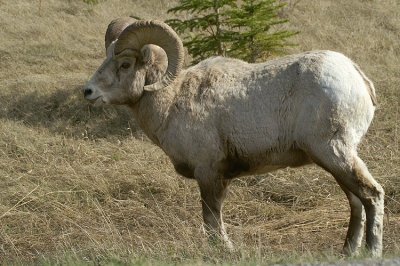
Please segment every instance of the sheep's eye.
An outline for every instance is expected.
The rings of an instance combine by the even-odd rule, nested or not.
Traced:
[[[121,66],[121,68],[126,69],[127,69],[132,65],[130,63],[126,62],[124,62]]]

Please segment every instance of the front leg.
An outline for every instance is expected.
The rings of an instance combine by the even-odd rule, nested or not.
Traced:
[[[195,173],[195,177],[199,185],[201,195],[202,203],[203,218],[205,225],[205,229],[210,241],[217,244],[220,239],[228,249],[232,250],[233,246],[226,233],[224,225],[222,218],[222,203],[226,196],[228,189],[227,190],[230,180],[224,179],[217,176],[219,175],[214,175],[207,171],[203,171],[196,169]]]

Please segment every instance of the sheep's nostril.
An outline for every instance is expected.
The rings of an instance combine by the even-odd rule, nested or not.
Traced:
[[[93,90],[92,92],[92,89],[88,88],[85,88],[84,91],[84,96],[86,97],[92,94]]]

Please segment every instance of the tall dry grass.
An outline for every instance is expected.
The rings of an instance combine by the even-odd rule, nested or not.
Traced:
[[[176,2],[157,0],[140,1],[128,0],[108,0],[96,5],[89,5],[80,0],[43,0],[39,16],[39,1],[22,0],[18,1],[0,0],[0,138],[0,262],[33,262],[49,256],[57,259],[69,255],[99,262],[111,257],[149,257],[179,261],[238,262],[254,258],[261,262],[270,262],[283,257],[296,255],[298,259],[317,253],[328,257],[339,252],[344,240],[350,211],[345,196],[329,174],[314,166],[297,169],[286,169],[268,174],[235,180],[225,205],[224,215],[228,231],[237,248],[237,252],[229,253],[208,245],[202,232],[200,198],[196,184],[177,175],[167,157],[142,134],[124,107],[92,107],[83,101],[80,89],[104,58],[103,36],[108,22],[117,16],[135,15],[149,19],[167,19],[166,10]],[[319,0],[301,0],[286,7],[282,15],[290,17],[290,28],[303,31],[292,40],[300,44],[290,52],[318,49],[329,49],[342,52],[355,60],[375,83],[379,104],[374,121],[360,148],[360,154],[377,180],[384,186],[386,193],[386,210],[384,236],[384,253],[398,252],[400,244],[400,204],[399,99],[400,17],[398,0]]]

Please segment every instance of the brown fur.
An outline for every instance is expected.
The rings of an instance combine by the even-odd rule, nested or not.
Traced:
[[[190,179],[194,179],[194,168],[189,165],[185,163],[176,163],[178,164],[174,164],[174,169],[175,167],[176,172],[185,177]]]
[[[381,192],[378,190],[376,185],[372,183],[370,179],[365,176],[364,168],[363,170],[358,164],[354,164],[353,169],[353,175],[359,187],[366,197],[370,198],[374,198],[378,196]]]

